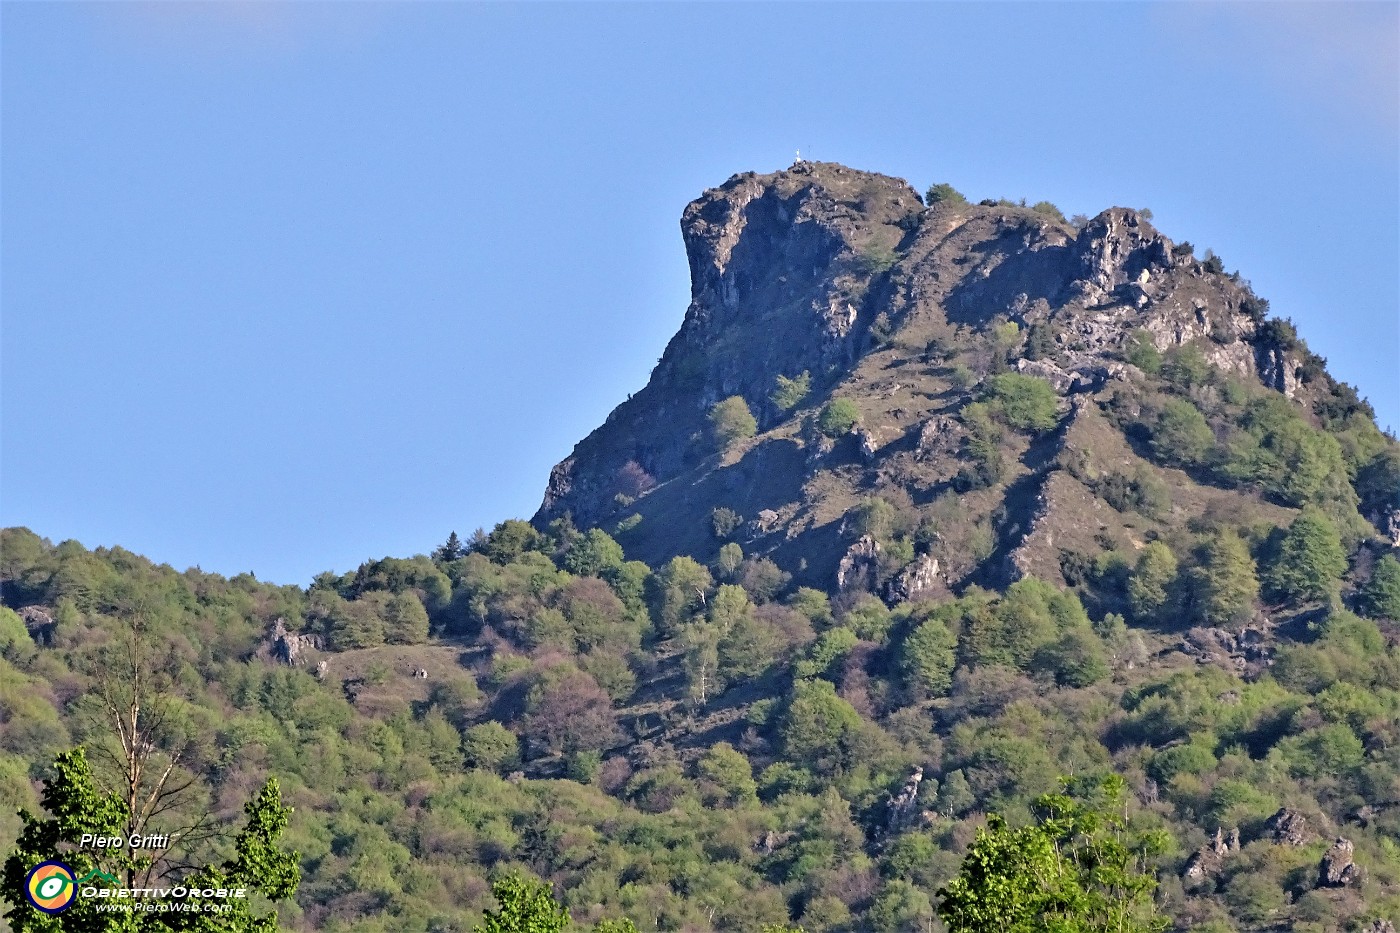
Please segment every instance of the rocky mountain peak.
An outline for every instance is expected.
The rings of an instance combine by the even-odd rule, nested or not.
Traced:
[[[1059,575],[1059,555],[1068,547],[1096,550],[1077,528],[1060,528],[1063,512],[1102,511],[1091,480],[1052,468],[1067,458],[1117,459],[1114,470],[1136,469],[1145,448],[1122,430],[1145,374],[1131,361],[1175,354],[1231,379],[1277,391],[1309,411],[1338,387],[1239,276],[1157,231],[1146,212],[1114,207],[1074,226],[1051,206],[945,198],[929,204],[900,179],[830,163],[800,162],[775,174],[738,174],[685,207],[681,222],[692,278],[691,304],[645,388],[624,402],[552,472],[536,524],[564,517],[620,535],[629,553],[655,563],[681,553],[704,559],[729,538],[815,585],[831,585],[843,563],[859,562],[871,572],[842,574],[887,587],[890,600],[909,597],[897,580],[918,577],[923,591],[983,576]],[[943,495],[965,486],[971,439],[962,412],[1004,370],[1046,381],[1060,399],[1057,428],[1005,449],[1016,465],[989,490],[959,496],[960,519],[979,528],[979,542],[960,541],[960,533],[927,531],[913,555],[897,548],[848,554],[869,536],[849,514],[874,496],[895,502],[908,521],[938,524],[929,514]],[[753,434],[717,442],[709,414],[725,399],[753,416]],[[858,411],[849,442],[818,416],[838,397]],[[1141,530],[1114,532],[1109,521],[1097,529],[1099,545],[1118,534],[1126,546],[1141,546]],[[773,393],[780,379],[801,381],[806,393],[781,405]],[[745,521],[720,535],[711,519],[718,509]]]

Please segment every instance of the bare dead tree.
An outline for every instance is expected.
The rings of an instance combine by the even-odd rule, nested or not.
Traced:
[[[94,746],[94,760],[104,762],[112,769],[129,812],[125,830],[128,884],[147,886],[152,882],[197,866],[196,851],[224,833],[205,804],[198,775],[188,767],[197,750],[196,741],[175,724],[175,702],[169,679],[159,668],[142,618],[133,615],[122,640],[105,654],[95,677],[95,731],[110,738]],[[152,836],[167,836],[164,846],[136,846],[132,842]]]

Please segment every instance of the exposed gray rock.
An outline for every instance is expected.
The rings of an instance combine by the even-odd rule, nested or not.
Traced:
[[[891,602],[906,602],[928,597],[946,591],[946,585],[940,574],[940,566],[938,560],[930,555],[926,554],[918,557],[898,573],[889,583],[888,594]]]
[[[1277,347],[1261,345],[1256,348],[1256,368],[1261,382],[1267,386],[1281,392],[1291,400],[1295,397],[1301,384],[1301,378],[1298,365],[1286,352]]]
[[[1303,814],[1296,810],[1284,807],[1268,819],[1265,825],[1274,843],[1293,846],[1302,846],[1316,837],[1311,831]]]
[[[1022,359],[1017,361],[1016,367],[1019,373],[1044,379],[1052,385],[1059,394],[1067,394],[1076,377],[1049,360],[1032,360]]]
[[[858,442],[861,455],[867,463],[874,461],[878,454],[879,446],[875,434],[862,427],[855,427],[853,432]]]
[[[39,644],[49,644],[52,640],[57,624],[50,611],[40,606],[26,606],[19,609],[17,613],[23,622],[28,633],[33,641]]]
[[[1353,862],[1354,844],[1346,838],[1339,837],[1324,855],[1319,866],[1319,885],[1326,887],[1341,887],[1357,884],[1362,879],[1362,869]]]
[[[923,768],[917,766],[899,792],[887,800],[887,815],[885,829],[887,833],[894,834],[916,823],[921,815],[921,809],[918,805],[918,796],[920,784],[923,778]]]
[[[1144,283],[1150,281],[1150,271],[1154,267],[1165,269],[1172,265],[1171,243],[1147,224],[1136,211],[1114,208],[1094,218],[1080,230],[1074,246],[1079,263],[1079,279],[1074,288],[1085,301],[1102,300],[1122,286],[1131,285],[1137,289],[1133,296],[1146,295]],[[1143,280],[1139,274],[1149,270],[1149,279]]]
[[[933,458],[951,455],[957,451],[965,432],[961,423],[955,418],[945,415],[937,415],[924,422],[921,427],[917,444],[917,450],[921,456]]]
[[[1267,634],[1259,627],[1252,626],[1236,634],[1223,629],[1210,627],[1199,627],[1189,630],[1177,647],[1201,664],[1218,664],[1232,668],[1243,673],[1256,674],[1271,662],[1272,648],[1268,641]]]
[[[1192,884],[1198,884],[1218,874],[1223,867],[1224,861],[1233,851],[1226,840],[1222,830],[1218,827],[1212,839],[1193,854],[1188,861],[1183,872],[1183,879]],[[1238,830],[1232,832],[1232,839],[1238,849]]]
[[[793,837],[794,833],[790,831],[780,832],[770,829],[757,838],[753,845],[754,851],[765,855],[771,854],[784,845]]]
[[[285,619],[279,616],[274,622],[268,640],[273,657],[289,666],[300,667],[305,663],[304,653],[308,650],[321,650],[321,640],[317,635],[295,633],[288,630]]]
[[[859,589],[870,589],[876,575],[881,548],[878,542],[870,535],[865,535],[850,546],[838,565],[837,576],[837,585],[840,590]]]

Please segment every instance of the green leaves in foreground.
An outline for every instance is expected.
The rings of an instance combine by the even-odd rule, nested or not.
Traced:
[[[487,911],[483,921],[474,928],[473,933],[562,933],[572,926],[571,917],[555,898],[550,884],[518,874],[507,874],[492,883],[492,893],[500,905],[498,910]],[[637,933],[637,928],[629,918],[617,919],[608,918],[600,921],[592,928],[594,933]]]
[[[939,914],[953,933],[1161,933],[1171,922],[1154,917],[1152,895],[1157,883],[1144,869],[1146,858],[1156,851],[1156,840],[1129,841],[1121,808],[1126,784],[1118,775],[1111,775],[1098,784],[1101,807],[1089,806],[1064,794],[1044,794],[1035,801],[1036,824],[1012,830],[999,816],[990,815],[987,829],[980,830],[961,866],[959,876],[940,890]]]
[[[96,899],[79,898],[61,914],[47,916],[28,905],[23,888],[28,869],[45,860],[64,859],[79,878],[96,869],[121,879],[130,887],[140,887],[143,882],[131,883],[150,862],[146,856],[131,857],[124,849],[58,849],[61,842],[75,847],[84,832],[102,836],[118,835],[127,824],[127,806],[117,794],[103,792],[96,784],[82,746],[56,756],[53,776],[45,780],[42,801],[51,818],[45,819],[20,811],[24,828],[4,866],[0,897],[13,907],[5,917],[14,933],[161,933],[174,930],[198,933],[278,933],[277,914],[255,915],[247,898],[230,898],[221,902],[228,910],[217,912],[141,911],[133,897]],[[170,887],[248,889],[275,901],[292,898],[300,882],[299,855],[278,845],[292,809],[282,805],[277,780],[269,778],[257,796],[244,807],[248,823],[235,839],[235,859],[199,868],[181,879],[165,881]]]

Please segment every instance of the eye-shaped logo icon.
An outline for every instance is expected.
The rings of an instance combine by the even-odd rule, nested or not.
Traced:
[[[73,871],[68,865],[57,861],[46,861],[33,868],[26,877],[25,894],[31,905],[45,914],[56,915],[70,907],[75,899],[77,891]]]

